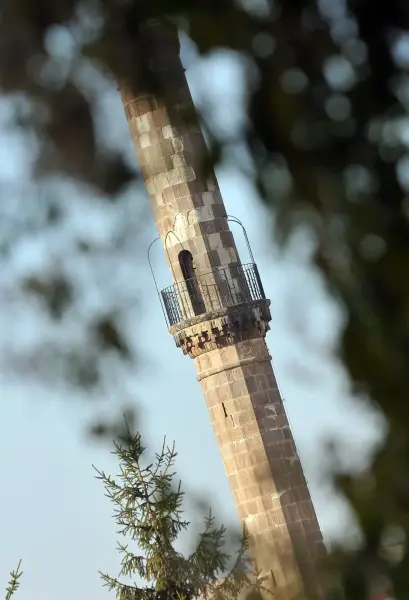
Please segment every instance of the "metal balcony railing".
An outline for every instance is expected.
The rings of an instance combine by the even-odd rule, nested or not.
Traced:
[[[256,264],[252,264],[219,267],[191,279],[180,281],[165,289],[161,293],[169,325],[172,326],[199,315],[244,303],[265,299],[265,295]]]

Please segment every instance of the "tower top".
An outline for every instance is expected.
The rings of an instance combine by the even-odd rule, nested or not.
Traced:
[[[267,332],[270,313],[255,263],[242,265],[229,224],[228,218],[214,171],[206,171],[208,152],[179,55],[179,41],[176,27],[171,23],[152,21],[141,26],[141,47],[146,49],[145,62],[150,72],[163,88],[163,93],[147,93],[140,90],[149,89],[149,82],[135,93],[129,84],[123,84],[120,89],[124,106],[145,184],[150,197],[155,219],[174,283],[162,292],[163,303],[176,344],[193,357],[220,343],[231,343],[233,339],[246,339]]]

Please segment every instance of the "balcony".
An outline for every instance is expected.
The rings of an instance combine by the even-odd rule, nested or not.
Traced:
[[[169,327],[198,316],[238,305],[266,299],[256,264],[251,262],[250,264],[219,267],[191,279],[181,281],[163,290],[161,294]]]

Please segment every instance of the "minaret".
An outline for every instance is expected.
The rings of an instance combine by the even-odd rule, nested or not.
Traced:
[[[241,264],[217,181],[213,173],[208,177],[201,176],[201,166],[207,150],[194,108],[179,54],[179,43],[176,31],[152,21],[141,30],[152,71],[166,87],[165,99],[147,90],[139,73],[140,91],[124,83],[119,88],[135,148],[174,283],[161,293],[171,333],[178,347],[194,361],[239,516],[246,526],[249,536],[251,554],[275,595],[285,599],[299,597],[304,589],[313,596],[321,596],[321,587],[317,582],[315,562],[325,555],[325,546],[274,374],[265,339],[271,317],[256,264]]]

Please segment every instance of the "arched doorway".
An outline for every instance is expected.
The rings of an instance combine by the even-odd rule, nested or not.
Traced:
[[[178,256],[180,266],[186,287],[183,294],[184,296],[186,291],[189,298],[192,310],[192,316],[202,314],[206,311],[205,306],[200,290],[192,254],[187,250],[182,250]]]

